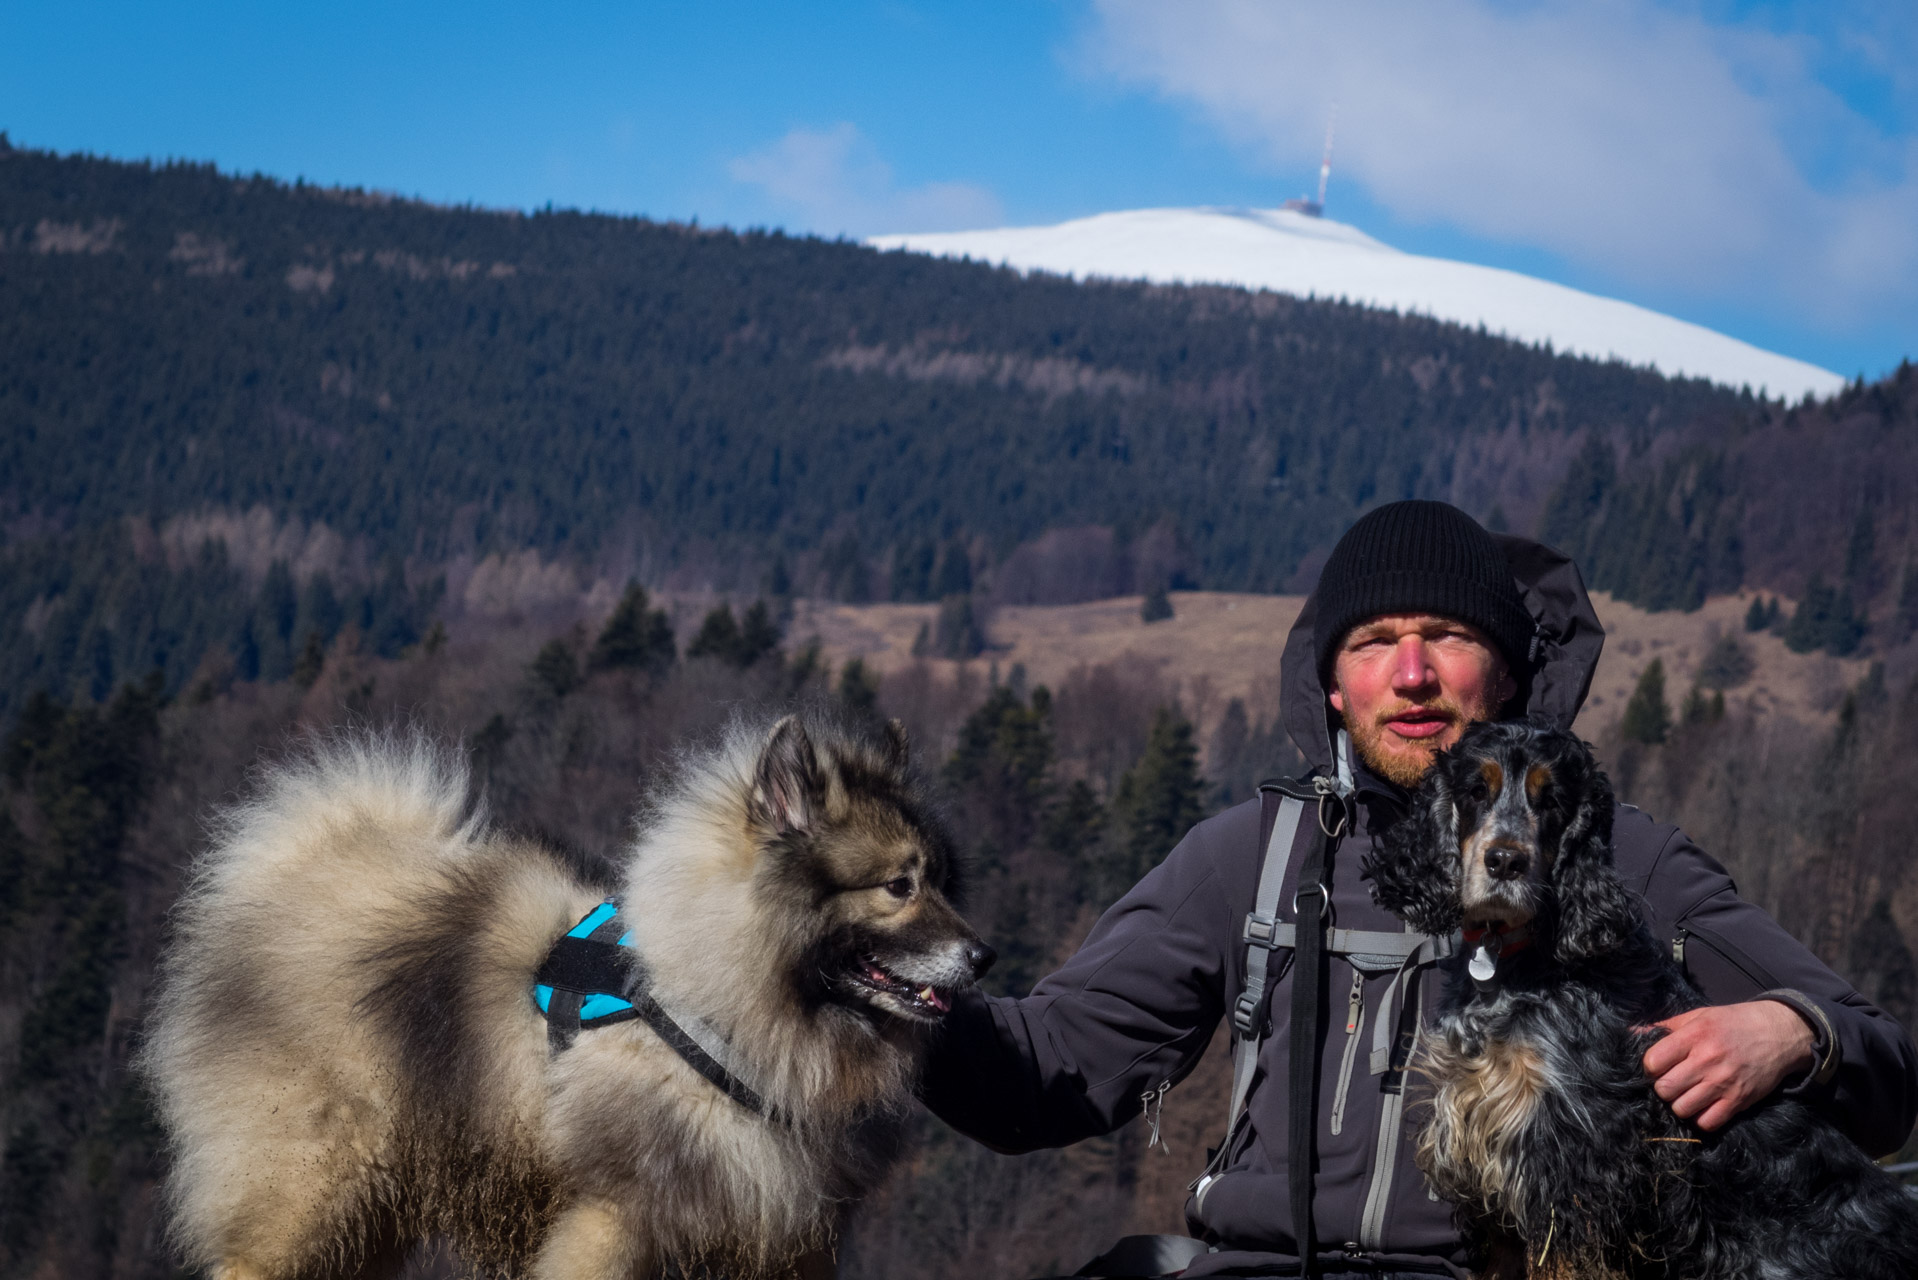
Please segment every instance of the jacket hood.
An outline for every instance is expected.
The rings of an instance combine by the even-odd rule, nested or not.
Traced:
[[[1535,623],[1534,655],[1527,672],[1517,672],[1521,689],[1505,712],[1507,719],[1538,714],[1562,729],[1569,729],[1588,692],[1604,642],[1604,634],[1577,566],[1566,554],[1529,539],[1495,533],[1512,571],[1524,604]],[[1281,664],[1282,716],[1287,732],[1310,766],[1323,772],[1332,769],[1334,732],[1338,726],[1317,673],[1314,633],[1317,603],[1316,591],[1306,602],[1286,641]]]

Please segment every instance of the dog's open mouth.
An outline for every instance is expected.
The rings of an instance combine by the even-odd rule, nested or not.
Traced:
[[[849,974],[851,981],[866,990],[892,999],[887,1005],[906,1015],[935,1021],[950,1010],[950,997],[931,984],[917,984],[888,971],[874,955],[867,954],[856,958]]]
[[[1520,929],[1530,924],[1537,912],[1530,904],[1505,901],[1480,902],[1463,910],[1462,925],[1466,930],[1499,934]]]

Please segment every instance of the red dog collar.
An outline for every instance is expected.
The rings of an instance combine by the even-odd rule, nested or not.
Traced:
[[[1516,928],[1485,926],[1461,929],[1463,940],[1469,947],[1485,943],[1495,955],[1504,956],[1516,953],[1530,946],[1534,939],[1534,933],[1531,925],[1527,923]]]

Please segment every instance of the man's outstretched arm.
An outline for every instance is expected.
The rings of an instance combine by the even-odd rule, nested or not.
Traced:
[[[1257,844],[1258,805],[1253,802],[1194,827],[1166,859],[1103,916],[1078,952],[1023,1000],[970,993],[954,1004],[930,1056],[920,1093],[929,1108],[956,1129],[1003,1153],[1059,1146],[1112,1130],[1138,1113],[1141,1093],[1188,1071],[1209,1041],[1222,1013],[1225,985],[1237,977],[1229,943],[1250,901],[1255,870],[1243,853]],[[1220,868],[1244,873],[1242,887]]]

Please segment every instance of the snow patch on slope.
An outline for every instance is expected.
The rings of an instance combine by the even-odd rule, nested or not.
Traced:
[[[1348,225],[1287,210],[1196,208],[1142,210],[1101,214],[1051,226],[871,237],[870,245],[1087,278],[1129,279],[1168,284],[1226,284],[1320,298],[1343,298],[1361,304],[1475,326],[1527,343],[1550,343],[1556,351],[1649,366],[1667,374],[1699,377],[1796,401],[1809,393],[1823,398],[1840,390],[1845,381],[1834,373],[1664,314],[1507,270],[1401,252]]]

